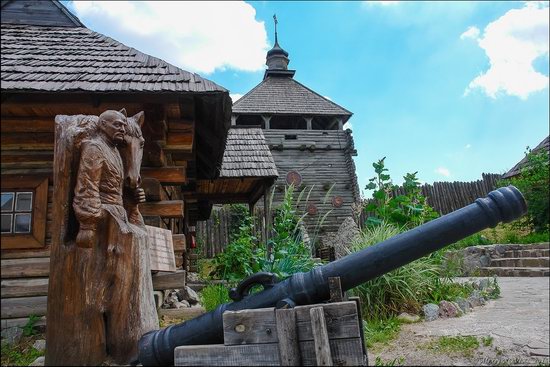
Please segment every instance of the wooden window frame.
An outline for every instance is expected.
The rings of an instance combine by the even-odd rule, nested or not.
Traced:
[[[18,190],[26,190],[34,192],[32,211],[32,232],[27,234],[17,233],[3,233],[1,236],[1,250],[17,249],[38,248],[45,247],[47,207],[48,207],[48,177],[40,176],[14,175],[3,175],[1,181],[1,191]]]

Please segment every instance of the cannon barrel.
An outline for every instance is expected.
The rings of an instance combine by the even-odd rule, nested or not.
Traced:
[[[218,344],[223,342],[222,313],[228,310],[232,311],[288,305],[297,305],[318,303],[329,299],[328,278],[333,277],[340,277],[342,289],[347,290],[415,260],[486,228],[494,227],[500,222],[510,222],[524,215],[527,210],[527,205],[521,193],[513,185],[492,191],[484,198],[477,199],[474,203],[377,244],[305,273],[297,273],[283,281],[266,287],[263,291],[246,297],[239,301],[220,305],[215,310],[185,322],[145,334],[139,342],[139,360],[144,366],[165,365],[174,365],[174,348],[183,345]]]

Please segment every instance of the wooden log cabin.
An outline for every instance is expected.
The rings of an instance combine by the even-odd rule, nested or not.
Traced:
[[[350,129],[344,130],[344,125],[352,115],[351,112],[293,79],[296,71],[288,69],[289,60],[288,53],[279,46],[276,32],[274,47],[267,52],[266,62],[267,68],[262,82],[234,103],[232,112],[232,126],[256,126],[261,127],[273,156],[279,174],[273,201],[275,205],[282,200],[285,186],[293,182],[300,190],[306,189],[310,200],[303,200],[301,208],[306,213],[305,220],[310,237],[314,237],[316,232],[322,237],[331,238],[326,234],[336,232],[345,218],[352,216],[352,205],[360,201],[360,197],[353,157],[357,155]]]
[[[1,266],[1,308],[2,328],[25,325],[30,314],[45,316],[49,268],[50,227],[52,218],[54,119],[56,115],[99,114],[105,110],[125,108],[129,116],[144,110],[145,121],[142,127],[145,143],[141,174],[148,201],[139,207],[147,224],[172,230],[177,263],[181,267],[194,224],[209,217],[212,203],[239,200],[254,204],[276,176],[276,171],[259,171],[250,177],[237,177],[241,166],[246,167],[246,153],[240,161],[235,161],[235,150],[247,148],[236,143],[228,156],[225,176],[220,174],[231,114],[231,101],[227,90],[208,80],[132,48],[87,28],[57,0],[47,1],[20,0],[1,2],[1,179],[2,201]],[[185,281],[179,273],[153,276],[154,289],[178,288]],[[265,159],[272,159],[268,149]]]

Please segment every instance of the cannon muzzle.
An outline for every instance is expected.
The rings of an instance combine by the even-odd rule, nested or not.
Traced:
[[[494,227],[501,222],[510,222],[524,215],[527,210],[526,202],[519,190],[512,185],[492,191],[484,198],[477,199],[474,203],[377,244],[325,265],[317,267],[306,273],[297,273],[276,284],[271,278],[261,275],[255,278],[270,280],[262,283],[265,289],[257,294],[234,297],[240,301],[220,305],[215,310],[185,322],[145,334],[139,342],[139,360],[145,366],[174,365],[174,349],[178,346],[223,343],[223,331],[222,318],[223,312],[257,308],[278,307],[318,303],[329,299],[329,291],[328,278],[333,277],[340,277],[342,290],[348,290],[381,275],[489,227]]]

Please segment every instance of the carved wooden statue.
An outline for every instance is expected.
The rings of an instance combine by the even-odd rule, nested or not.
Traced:
[[[143,111],[127,119],[125,110],[117,111],[106,111],[99,116],[56,116],[56,135],[54,161],[54,187],[51,259],[48,297],[46,365],[98,365],[110,360],[120,364],[136,360],[138,340],[144,333],[158,328],[158,319],[153,296],[147,235],[138,204],[146,198],[140,186],[140,170],[144,140],[141,133]]]

